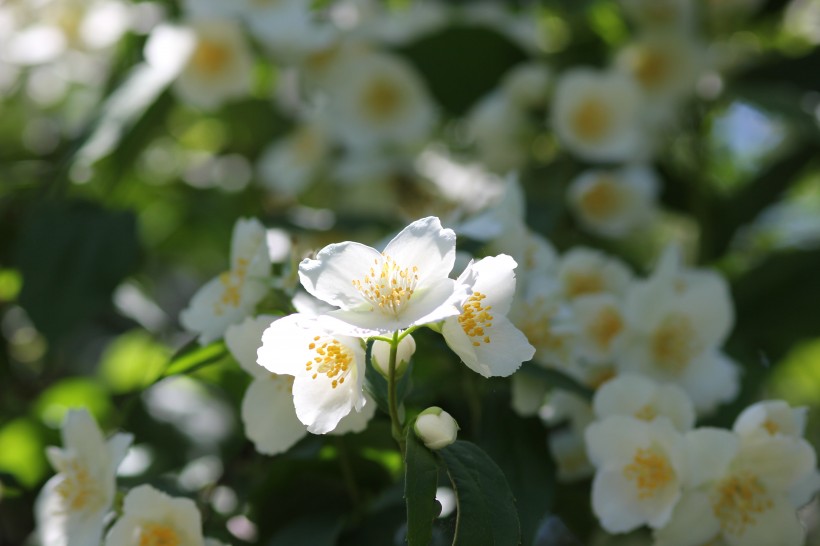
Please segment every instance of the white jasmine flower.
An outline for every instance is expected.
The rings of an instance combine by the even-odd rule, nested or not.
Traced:
[[[576,68],[562,74],[558,80],[552,102],[552,124],[561,142],[572,152],[587,160],[594,161],[623,161],[636,159],[646,146],[641,134],[641,121],[639,108],[641,99],[641,90],[629,77],[615,72],[600,72],[585,68]]]
[[[67,413],[61,430],[63,448],[47,447],[46,455],[57,474],[47,482],[38,496],[35,507],[38,535],[43,546],[81,546],[100,543],[106,516],[111,508],[116,490],[116,470],[125,456],[133,438],[130,434],[116,433],[107,442],[97,424],[87,411],[74,409]]]
[[[514,104],[523,109],[539,108],[545,106],[548,96],[549,87],[552,82],[552,73],[548,67],[538,62],[530,62],[517,65],[504,75],[501,84],[502,91]]]
[[[730,546],[798,546],[804,542],[804,532],[789,498],[789,490],[813,473],[817,458],[811,446],[802,439],[779,437],[748,439],[743,440],[731,431],[704,428],[686,433],[688,468],[685,493],[666,526],[656,532],[656,546],[669,546],[703,544],[715,539],[722,539]]]
[[[458,424],[450,414],[438,407],[429,407],[420,413],[415,422],[414,426],[414,430],[416,434],[422,441],[428,449],[437,450],[447,446],[455,442],[459,428]]]
[[[290,134],[268,147],[262,154],[256,166],[261,179],[266,186],[279,193],[288,196],[295,196],[301,194],[323,168],[330,149],[329,136],[321,124],[309,122],[299,126]]]
[[[304,0],[237,0],[237,6],[242,8],[241,15],[251,34],[271,52],[285,61],[300,61],[307,55],[318,51],[332,43],[337,33],[330,25],[319,21],[311,9],[311,2]]]
[[[603,293],[584,296],[574,299],[572,306],[573,314],[577,327],[577,346],[578,356],[590,364],[599,365],[610,363],[623,340],[626,329],[626,322],[622,312],[619,300],[610,294]]]
[[[480,101],[471,109],[466,120],[469,133],[474,141],[480,159],[489,169],[503,173],[522,167],[528,159],[530,142],[534,136],[534,132],[525,110],[505,94],[496,92],[489,95]]]
[[[307,291],[319,299],[340,308],[327,314],[363,330],[363,334],[391,332],[438,321],[461,314],[460,303],[468,296],[467,288],[448,277],[455,260],[455,233],[449,229],[443,229],[438,218],[428,217],[411,223],[392,239],[381,253],[370,247],[354,242],[332,244],[319,251],[315,259],[304,259],[299,268],[300,279]]]
[[[782,400],[768,400],[755,403],[744,409],[735,421],[733,428],[734,432],[741,436],[769,435],[774,436],[782,435],[790,437],[799,438],[803,436],[806,423],[808,408],[804,407],[793,408],[786,402]]]
[[[523,333],[514,326],[507,317],[515,291],[515,269],[518,265],[510,256],[502,255],[484,258],[477,262],[471,263],[460,277],[458,282],[465,282],[472,286],[472,293],[464,303],[462,314],[445,319],[441,332],[448,345],[470,369],[486,377],[512,375],[525,362],[533,357],[535,350]]]
[[[607,293],[619,296],[624,294],[630,286],[632,279],[632,273],[625,264],[616,258],[607,255],[602,252],[587,247],[574,247],[562,256],[558,265],[558,279],[563,296],[569,300],[582,296],[601,293]]]
[[[225,101],[246,95],[249,91],[251,81],[252,55],[245,41],[244,35],[238,24],[228,19],[201,19],[190,22],[190,30],[194,39],[193,47],[184,67],[173,87],[183,100],[200,107],[210,109],[218,107]]]
[[[624,416],[613,416],[590,425],[585,432],[589,458],[597,468],[592,487],[592,507],[603,528],[614,533],[625,533],[646,524],[653,528],[663,527],[669,520],[673,510],[681,495],[681,489],[685,476],[685,445],[682,437],[667,420],[646,421]]]
[[[160,544],[183,544],[187,546],[203,546],[204,541],[201,528],[201,516],[194,502],[186,498],[174,498],[147,485],[141,485],[131,490],[124,499],[123,514],[110,529],[106,537],[105,546],[138,546]]]
[[[392,146],[403,147],[415,145],[426,137],[436,120],[433,104],[421,79],[412,67],[399,58],[387,53],[366,52],[355,55],[343,55],[334,65],[327,77],[325,88],[327,94],[330,128],[338,139],[354,149],[367,149]]]
[[[643,376],[626,374],[607,381],[596,393],[593,400],[593,406],[598,420],[614,415],[629,416],[647,421],[653,421],[658,418],[667,418],[679,432],[686,432],[694,426],[696,416],[692,402],[683,390],[673,384],[659,384]]]
[[[269,275],[271,263],[266,242],[266,232],[264,226],[256,219],[239,219],[235,225],[232,235],[230,269],[207,283],[194,295],[189,305],[180,315],[180,323],[189,331],[199,333],[200,343],[205,344],[221,337],[229,325],[234,324],[251,314],[255,306],[267,293],[266,279]]]
[[[321,326],[318,319],[295,314],[276,320],[263,332],[262,345],[258,350],[258,363],[272,373],[293,376],[293,404],[298,418],[313,434],[325,434],[336,428],[340,420],[354,410],[359,413],[367,403],[362,389],[365,372],[365,352],[361,339],[335,334]]]
[[[693,3],[689,0],[619,0],[628,17],[645,30],[690,30],[694,17]]]
[[[645,166],[631,166],[616,170],[589,170],[584,172],[571,182],[567,192],[568,201],[574,213],[583,226],[591,232],[604,237],[615,238],[623,237],[648,224],[651,220],[657,207],[658,181],[652,170]]]

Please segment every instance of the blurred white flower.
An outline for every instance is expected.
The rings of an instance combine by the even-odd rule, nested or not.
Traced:
[[[557,275],[562,295],[568,300],[591,294],[606,293],[621,296],[628,290],[632,280],[632,273],[625,264],[618,259],[595,249],[577,246],[565,253],[559,261]]]
[[[297,127],[288,135],[266,148],[259,159],[257,167],[261,181],[268,187],[276,192],[286,196],[296,196],[306,189],[323,167],[329,151],[330,144],[328,136],[321,124],[314,122],[308,122]]]
[[[253,58],[241,28],[236,22],[226,19],[199,19],[190,22],[188,29],[193,35],[194,43],[185,65],[174,84],[174,89],[183,101],[202,108],[213,109],[227,101],[245,96],[250,90]]]
[[[334,334],[321,326],[317,319],[299,314],[293,314],[275,321],[263,332],[262,344],[257,353],[257,362],[273,374],[293,376],[292,401],[298,419],[314,434],[325,434],[337,427],[342,419],[353,411],[361,412],[367,403],[362,389],[365,372],[365,353],[361,339]]]
[[[816,465],[816,456],[813,449],[805,440],[785,437],[749,439],[744,441],[732,432],[718,429],[702,428],[686,434],[687,465],[686,490],[667,525],[655,532],[656,546],[680,546],[706,543],[718,538],[733,546],[798,546],[803,544],[805,532],[790,501],[789,490],[812,474]]]
[[[587,400],[574,393],[561,389],[551,392],[547,404],[541,408],[541,415],[549,425],[565,423],[565,427],[551,430],[548,437],[548,448],[558,468],[557,477],[561,482],[571,482],[587,478],[593,475],[594,469],[587,455],[584,432],[588,425],[593,422],[594,416],[592,408]],[[516,373],[513,379],[521,375]]]
[[[388,333],[418,325],[436,322],[461,313],[460,304],[469,295],[468,287],[449,278],[455,259],[455,233],[449,229],[443,229],[438,218],[429,217],[413,222],[392,239],[381,253],[360,243],[348,242],[328,245],[317,253],[316,259],[304,259],[299,266],[299,275],[305,289],[320,300],[340,308],[327,314],[360,329],[357,335]]]
[[[140,485],[129,491],[124,500],[122,516],[112,526],[106,537],[105,546],[138,546],[160,544],[184,544],[188,546],[203,546],[201,516],[194,502],[190,499],[172,497],[147,485]]]
[[[470,111],[466,120],[469,133],[474,142],[482,162],[490,169],[503,173],[522,167],[528,158],[530,143],[534,133],[531,123],[523,109],[505,94],[495,92],[482,99]]]
[[[687,31],[691,29],[695,14],[694,3],[689,0],[619,0],[627,16],[631,19],[643,30],[653,31],[658,30],[668,30]]]
[[[420,144],[432,129],[437,117],[433,104],[421,79],[412,67],[397,56],[382,52],[364,52],[359,54],[344,55],[331,67],[324,84],[327,101],[329,128],[338,139],[354,149],[405,147]]]
[[[733,431],[742,437],[759,435],[768,436],[776,436],[780,435],[797,438],[803,437],[808,411],[807,407],[792,408],[788,403],[782,400],[767,400],[755,403],[744,409],[736,419],[733,426]]]
[[[264,226],[256,219],[239,219],[234,227],[231,246],[231,269],[221,274],[204,285],[193,297],[189,305],[180,315],[180,323],[189,331],[199,333],[200,343],[206,344],[222,336],[227,327],[240,321],[251,313],[256,305],[267,293],[266,279],[270,274],[271,263],[266,242],[266,232]]]
[[[669,421],[659,420],[649,422],[631,417],[613,416],[591,424],[586,430],[586,440],[589,457],[597,469],[592,487],[592,507],[603,528],[612,533],[625,533],[646,524],[653,528],[662,527],[668,522],[679,499],[686,474],[685,444],[682,436],[674,429]]]
[[[472,288],[472,293],[463,304],[463,311],[459,316],[446,318],[441,331],[448,346],[456,353],[469,368],[485,377],[512,375],[522,364],[533,357],[535,350],[523,333],[514,326],[507,317],[515,292],[515,274],[516,262],[509,256],[503,254],[495,257],[487,257],[469,265],[457,282],[467,282]]]
[[[580,297],[575,299],[572,304],[572,310],[577,328],[577,336],[576,340],[578,356],[589,364],[598,365],[610,364],[623,341],[626,325],[620,302],[615,296],[605,293],[600,293]]]
[[[553,76],[551,70],[543,64],[538,62],[527,62],[515,66],[503,76],[501,83],[501,90],[517,107],[524,109],[543,108],[547,104],[549,89],[553,80]]]
[[[625,374],[614,378],[599,388],[593,399],[593,405],[597,419],[602,419],[614,415],[630,416],[650,422],[658,418],[667,418],[679,432],[686,432],[694,426],[696,416],[692,402],[683,390],[673,384],[659,384],[641,375]]]
[[[117,433],[106,441],[98,425],[85,409],[68,410],[61,431],[64,448],[48,447],[45,454],[57,474],[46,483],[38,496],[35,507],[38,535],[43,546],[81,546],[100,543],[107,514],[111,508],[116,492],[116,472],[133,440],[132,434]]]
[[[569,151],[589,161],[618,161],[639,160],[646,152],[646,143],[642,134],[641,103],[642,91],[631,78],[617,72],[603,72],[585,68],[574,68],[561,74],[557,82],[551,105],[552,125],[559,139]]]
[[[455,442],[459,428],[458,424],[450,414],[438,407],[429,407],[421,412],[416,419],[414,426],[414,430],[416,434],[422,441],[428,449],[437,450],[445,447]]]
[[[571,208],[582,225],[591,232],[604,237],[613,238],[623,237],[648,224],[656,213],[658,185],[656,176],[650,168],[645,166],[629,166],[616,170],[587,170],[571,182],[567,192],[567,197]]]

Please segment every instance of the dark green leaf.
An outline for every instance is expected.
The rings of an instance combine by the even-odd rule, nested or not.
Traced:
[[[342,529],[344,520],[339,515],[329,514],[315,514],[298,519],[277,533],[269,543],[269,546],[335,546]]]
[[[582,397],[587,400],[591,400],[594,393],[593,390],[580,383],[575,379],[557,370],[549,368],[544,368],[535,364],[528,363],[523,366],[520,373],[529,374],[544,379],[551,387],[569,391]]]
[[[70,332],[74,327],[110,307],[112,292],[121,281],[135,269],[139,252],[135,217],[131,212],[106,210],[94,203],[82,201],[44,201],[33,206],[25,220],[16,246],[16,260],[23,277],[23,286],[18,299],[39,331],[52,341]]]
[[[433,453],[422,444],[416,436],[412,427],[408,427],[405,460],[405,487],[404,494],[407,506],[407,541],[410,546],[427,546],[431,543],[433,522],[437,515],[435,496],[438,479],[438,463]]]
[[[496,463],[480,448],[474,444],[464,441],[457,442],[440,450],[439,453],[445,464],[457,497],[457,519],[454,546],[518,546],[521,541],[521,531],[513,495],[503,473]]]

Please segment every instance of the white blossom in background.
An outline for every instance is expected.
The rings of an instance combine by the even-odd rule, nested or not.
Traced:
[[[288,135],[272,144],[263,151],[257,163],[257,171],[263,184],[278,194],[291,197],[300,195],[324,168],[330,150],[331,142],[326,130],[318,122],[308,122],[298,126]]]
[[[182,70],[174,83],[174,89],[181,99],[195,106],[207,109],[214,109],[228,101],[246,96],[250,91],[253,58],[241,27],[234,21],[227,19],[197,19],[190,22],[186,28],[193,37],[193,45]]]
[[[256,305],[268,291],[267,280],[270,275],[271,262],[266,241],[266,232],[264,227],[257,219],[239,219],[234,227],[231,245],[230,270],[222,273],[204,285],[193,297],[187,308],[180,313],[180,322],[185,329],[199,334],[200,344],[206,344],[222,336],[228,326],[239,322],[251,314]]]
[[[512,409],[521,417],[529,417],[537,415],[539,410],[546,404],[547,394],[551,387],[549,381],[545,378],[522,371],[511,376],[510,388]]]
[[[562,144],[571,152],[586,160],[593,161],[632,161],[641,159],[645,152],[646,144],[643,134],[641,114],[642,92],[636,83],[629,77],[617,72],[602,72],[587,68],[573,68],[561,74],[558,78],[551,104],[551,124]]]
[[[534,130],[525,110],[504,93],[495,92],[483,98],[469,112],[466,120],[468,132],[474,143],[482,163],[492,170],[503,173],[522,167],[529,157],[529,145],[534,134]]]
[[[262,315],[254,318],[248,318],[240,324],[229,327],[225,334],[226,346],[242,368],[254,378],[244,395],[241,408],[241,416],[247,436],[260,454],[273,455],[285,452],[308,433],[306,426],[298,418],[294,407],[293,392],[294,376],[273,374],[257,362],[257,353],[262,344],[263,333],[278,317]],[[368,398],[361,412],[352,412],[342,419],[330,434],[340,434],[363,431],[375,413],[376,403]]]
[[[357,29],[358,33],[376,42],[391,45],[402,45],[407,44],[439,30],[449,22],[450,15],[448,6],[444,3],[434,0],[424,0],[396,7],[392,6],[387,10],[380,2],[373,2],[374,13],[360,22]]]
[[[610,380],[598,389],[593,400],[593,407],[597,418],[601,420],[614,415],[630,416],[650,422],[660,418],[667,419],[680,432],[686,432],[694,427],[696,415],[692,402],[683,390],[673,384],[660,384],[640,375],[624,374]]]
[[[612,363],[617,352],[624,339],[624,335],[626,331],[626,322],[622,312],[620,300],[611,294],[605,293],[599,293],[576,298],[572,303],[572,312],[577,328],[577,336],[576,340],[578,356],[588,364],[597,365],[604,365]]]
[[[565,253],[560,259],[557,272],[557,277],[562,295],[568,300],[592,294],[607,293],[617,296],[621,296],[627,291],[631,284],[633,275],[627,266],[620,260],[595,249],[577,246]]]
[[[790,490],[815,473],[816,455],[812,447],[803,439],[782,437],[744,439],[729,431],[718,429],[702,428],[686,433],[687,464],[686,489],[669,522],[655,533],[656,546],[684,546],[708,543],[712,540],[721,539],[731,546],[798,546],[804,543],[805,532],[796,514],[796,506],[791,502]]]
[[[337,31],[327,21],[322,21],[312,9],[310,0],[236,0],[237,7],[241,7],[241,16],[252,36],[262,44],[277,58],[285,62],[299,62],[307,56],[321,50],[333,43],[337,36]]]
[[[203,546],[201,515],[194,502],[190,499],[172,497],[147,485],[140,485],[129,491],[124,500],[123,513],[107,533],[105,546],[137,546],[161,544],[176,544],[190,546]]]
[[[662,527],[668,523],[681,494],[687,470],[684,438],[667,420],[656,420],[651,422],[626,416],[612,416],[587,426],[585,435],[589,457],[597,469],[592,487],[592,507],[603,528],[612,533],[626,533],[645,524],[653,528]]]
[[[325,434],[335,429],[341,420],[353,411],[361,412],[367,404],[363,389],[365,370],[365,352],[362,339],[335,334],[322,326],[317,319],[299,314],[293,314],[275,321],[263,332],[262,344],[257,353],[257,362],[271,373],[293,377],[292,400],[298,418],[313,434]]]
[[[587,400],[572,392],[560,389],[556,389],[549,395],[547,403],[540,410],[541,417],[550,425],[564,424],[564,428],[553,428],[550,432],[548,438],[548,447],[557,467],[557,478],[563,482],[571,482],[587,478],[593,475],[594,469],[587,454],[586,444],[584,436],[585,430],[594,420],[593,409]],[[521,374],[515,374],[514,378]]]
[[[460,315],[444,319],[442,334],[447,344],[469,368],[485,377],[512,375],[522,364],[533,357],[535,350],[524,335],[507,317],[515,292],[515,269],[518,265],[511,257],[503,254],[495,257],[487,257],[469,265],[457,282],[466,282],[472,293],[463,304],[463,310]]]
[[[501,91],[514,104],[522,109],[529,109],[542,108],[546,106],[553,77],[551,70],[544,64],[537,62],[527,62],[515,66],[503,76],[500,86]]]
[[[655,173],[647,166],[633,165],[614,170],[593,169],[585,171],[572,181],[567,191],[567,199],[574,214],[585,229],[598,235],[609,238],[619,238],[624,237],[649,224],[653,219],[657,211],[658,183]]]
[[[331,66],[323,84],[327,100],[328,123],[330,131],[342,142],[353,149],[394,148],[406,148],[421,144],[431,131],[437,117],[434,105],[420,77],[410,65],[400,58],[389,53],[372,51],[343,55]]]
[[[692,29],[695,13],[694,4],[689,0],[619,0],[626,15],[643,30],[652,31],[660,30],[686,32]]]
[[[803,437],[807,418],[808,408],[804,406],[793,408],[786,402],[782,400],[767,400],[754,403],[743,410],[736,419],[733,426],[733,431],[742,437],[759,435],[768,436],[775,436],[782,435],[797,438]]]
[[[106,518],[112,506],[116,491],[116,472],[133,440],[132,434],[118,433],[106,441],[98,425],[86,410],[72,409],[66,414],[61,431],[63,448],[48,447],[46,453],[48,460],[57,473],[45,485],[38,496],[35,506],[35,514],[39,539],[42,546],[81,546],[100,543]]]
[[[305,289],[316,298],[340,308],[327,314],[358,329],[357,335],[377,335],[435,322],[461,314],[460,306],[469,294],[469,287],[463,283],[457,283],[448,277],[455,260],[455,232],[443,228],[438,218],[428,217],[413,222],[392,239],[381,252],[360,243],[348,242],[328,245],[316,254],[316,259],[304,259],[299,266],[299,275]]]

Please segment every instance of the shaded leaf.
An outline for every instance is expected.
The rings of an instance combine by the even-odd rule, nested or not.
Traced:
[[[405,487],[404,494],[407,506],[407,541],[410,546],[429,546],[432,536],[433,522],[438,514],[435,499],[438,477],[438,463],[433,453],[422,444],[416,436],[412,427],[408,427],[405,460]]]
[[[277,533],[269,543],[269,546],[336,546],[344,521],[341,516],[333,514],[313,514],[298,519]]]

